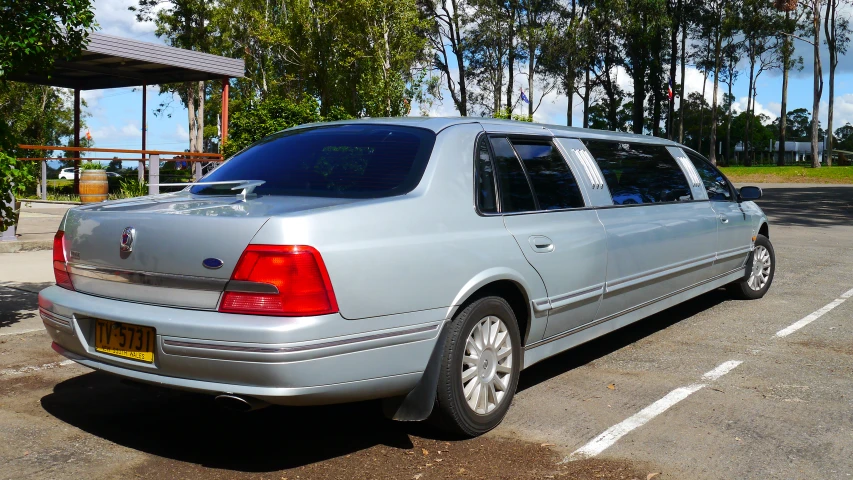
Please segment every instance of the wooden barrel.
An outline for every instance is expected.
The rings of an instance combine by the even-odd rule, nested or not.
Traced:
[[[82,203],[92,203],[105,201],[108,197],[108,182],[105,170],[81,170],[81,175],[79,185],[80,199]]]

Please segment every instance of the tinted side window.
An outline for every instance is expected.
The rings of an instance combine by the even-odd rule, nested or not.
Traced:
[[[680,167],[665,147],[635,143],[627,143],[587,140],[586,146],[598,163],[616,205],[644,204],[693,200],[692,194],[688,183]]]
[[[508,140],[504,138],[490,138],[491,144],[494,151],[497,171],[499,188],[501,196],[501,211],[505,213],[532,211],[536,210],[535,202],[525,173]]]
[[[551,210],[571,208],[579,208],[584,206],[583,198],[576,180],[563,157],[551,143],[522,141],[513,140],[512,144],[522,161],[537,199],[539,210]]]
[[[706,189],[709,199],[713,201],[731,201],[734,199],[728,183],[724,176],[706,160],[700,156],[692,152],[685,150],[686,154],[695,167]]]
[[[495,189],[495,185],[494,168],[487,139],[484,135],[478,142],[476,154],[476,178],[477,198],[479,210],[484,213],[497,213],[497,207]]]

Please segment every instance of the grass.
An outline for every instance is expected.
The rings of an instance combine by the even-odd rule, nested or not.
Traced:
[[[732,167],[721,167],[720,169],[733,183],[804,183],[827,184],[853,184],[853,166],[843,166],[823,167],[818,169],[801,166],[755,166],[751,167],[739,166]]]

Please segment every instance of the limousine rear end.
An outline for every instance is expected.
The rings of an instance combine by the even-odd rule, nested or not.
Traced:
[[[180,192],[73,208],[64,217],[54,243],[55,285],[39,293],[39,308],[57,352],[86,366],[137,381],[212,394],[225,404],[248,410],[269,404],[306,405],[381,399],[387,415],[398,420],[432,420],[458,433],[477,436],[496,426],[508,410],[523,368],[713,289],[726,287],[738,298],[758,299],[770,289],[776,264],[767,219],[755,202],[762,192],[753,186],[738,190],[702,156],[678,144],[651,137],[481,119],[377,119],[301,126],[272,135],[239,153],[194,185]]]

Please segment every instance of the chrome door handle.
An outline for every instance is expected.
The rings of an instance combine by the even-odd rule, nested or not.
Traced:
[[[540,236],[538,235],[529,237],[529,243],[534,251],[538,253],[548,253],[552,252],[555,248],[551,239],[545,236]]]
[[[718,217],[723,224],[728,223],[729,220],[728,220],[727,216],[723,215],[724,214],[719,214]]]

